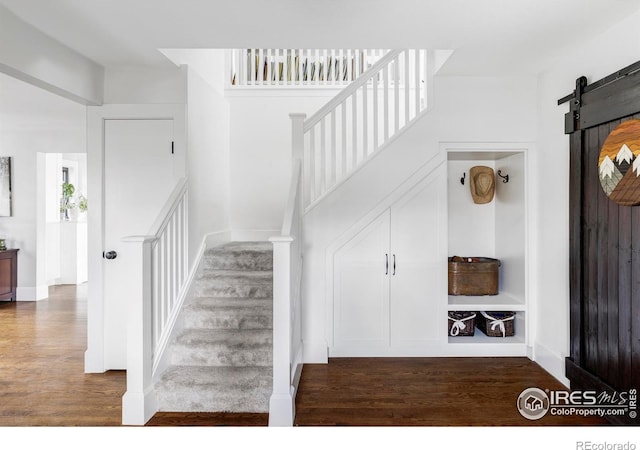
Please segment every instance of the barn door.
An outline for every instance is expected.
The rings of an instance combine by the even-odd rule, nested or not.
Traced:
[[[571,110],[565,117],[565,132],[570,135],[571,169],[570,180],[570,355],[566,362],[566,376],[571,382],[571,390],[595,390],[599,392],[629,392],[640,388],[640,207],[614,201],[619,193],[613,194],[610,178],[602,178],[607,186],[603,188],[601,178],[603,173],[601,151],[611,132],[625,122],[640,118],[640,62],[588,86],[584,77],[577,80],[575,91],[558,103],[570,101]],[[617,179],[622,187],[622,175],[626,172],[635,179],[633,160],[625,161],[622,141],[614,145],[621,156],[617,160],[613,157]],[[626,424],[639,423],[635,412],[619,417],[607,417],[613,422]],[[640,164],[640,147],[631,146],[631,158],[637,158]]]

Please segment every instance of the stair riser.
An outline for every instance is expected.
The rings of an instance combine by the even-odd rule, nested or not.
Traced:
[[[229,366],[235,367],[250,366],[267,367],[272,365],[272,344],[269,343],[257,348],[255,347],[248,349],[239,349],[211,346],[207,348],[199,349],[198,347],[175,344],[172,350],[172,364],[181,365],[204,366],[212,366],[216,367]]]
[[[272,298],[273,294],[273,288],[272,284],[268,285],[249,285],[245,284],[241,285],[225,284],[211,280],[206,280],[202,279],[197,281],[194,290],[195,297],[214,297],[237,298]]]
[[[159,411],[180,412],[219,412],[219,411],[230,412],[265,413],[269,411],[269,402],[271,391],[271,386],[259,389],[244,391],[242,396],[238,398],[232,395],[226,397],[223,392],[218,392],[212,393],[207,390],[195,389],[190,390],[182,389],[176,391],[166,392],[167,391],[158,392],[157,398]]]
[[[262,313],[238,314],[232,311],[228,312],[222,311],[218,312],[204,311],[191,311],[184,314],[183,323],[185,328],[218,329],[272,329],[272,315],[269,310]]]

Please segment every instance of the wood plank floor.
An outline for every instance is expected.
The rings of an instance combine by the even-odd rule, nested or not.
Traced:
[[[125,391],[125,373],[121,371],[98,374],[84,374],[84,353],[86,349],[86,319],[87,315],[86,284],[77,288],[73,286],[59,286],[51,288],[49,299],[36,302],[0,302],[0,426],[116,426],[121,424],[121,398]]]
[[[297,409],[296,426],[344,425],[522,425],[586,425],[607,424],[603,420],[573,417],[547,417],[535,422],[523,419],[515,409],[516,398],[525,387],[562,389],[561,385],[536,364],[525,358],[425,358],[362,359],[331,359],[330,364],[304,365],[296,405]],[[49,299],[38,302],[0,302],[0,426],[119,426],[121,422],[121,398],[125,391],[125,373],[121,371],[93,374],[84,374],[84,353],[86,349],[86,285],[80,286],[58,286],[51,289]],[[201,414],[157,413],[147,425],[156,426],[228,426],[267,425],[267,414]]]

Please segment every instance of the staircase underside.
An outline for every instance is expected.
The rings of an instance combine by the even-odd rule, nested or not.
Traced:
[[[242,412],[261,413],[268,412],[272,386],[272,245],[267,242],[232,242],[227,244],[209,249],[205,252],[192,290],[193,296],[186,300],[179,318],[182,330],[169,346],[170,364],[156,385],[159,411],[190,412]]]

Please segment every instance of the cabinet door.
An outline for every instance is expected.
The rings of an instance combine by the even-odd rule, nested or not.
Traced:
[[[413,347],[434,344],[446,334],[442,318],[446,317],[442,311],[446,300],[445,274],[446,248],[446,167],[443,166],[413,189],[391,208],[391,245],[392,259],[390,301],[391,334],[390,339],[392,347]]]
[[[389,344],[389,279],[387,275],[385,254],[389,254],[389,229],[390,217],[388,209],[334,254],[334,346],[351,351],[353,356],[358,356],[358,349],[386,348]]]

